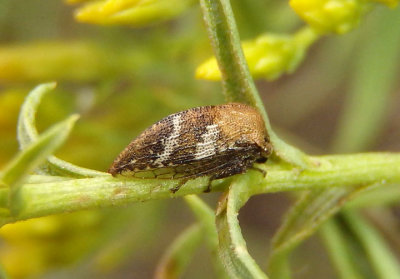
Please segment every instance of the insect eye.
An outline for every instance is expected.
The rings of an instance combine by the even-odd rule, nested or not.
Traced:
[[[267,159],[266,157],[261,157],[257,159],[256,162],[259,163],[264,163],[268,160]]]

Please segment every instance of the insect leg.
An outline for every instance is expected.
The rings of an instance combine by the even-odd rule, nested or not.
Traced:
[[[208,193],[212,190],[211,189],[212,184],[211,186],[212,181],[215,179],[215,176],[210,176],[208,181],[207,188],[202,192],[204,193]]]
[[[250,167],[249,168],[249,169],[254,170],[260,172],[263,176],[265,179],[267,172],[265,170],[252,166]]]
[[[170,188],[170,192],[174,194],[189,180],[191,179],[188,178],[183,179],[179,180],[179,181],[178,185],[177,185],[171,189]]]

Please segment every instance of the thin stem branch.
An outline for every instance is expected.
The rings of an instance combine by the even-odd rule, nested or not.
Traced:
[[[224,92],[228,102],[240,102],[249,104],[257,108],[262,115],[276,153],[279,157],[288,162],[305,169],[313,165],[308,156],[299,150],[281,140],[272,130],[268,116],[251,75],[244,55],[242,49],[238,31],[231,6],[229,0],[200,0],[205,22],[210,39],[221,73]]]
[[[226,96],[227,101],[232,102],[243,102],[254,106],[264,113],[267,121],[268,119],[251,75],[241,47],[240,39],[231,6],[229,0],[202,0],[200,1],[207,29],[219,66],[221,72],[224,92]]]
[[[32,176],[25,184],[21,186],[15,194],[14,207],[19,208],[18,215],[5,217],[2,223],[6,223],[53,214],[88,209],[119,205],[126,205],[134,202],[175,197],[202,193],[207,187],[209,178],[203,177],[189,181],[174,195],[170,190],[178,185],[181,181],[173,180],[159,180],[119,179],[108,176],[92,178],[73,179],[67,178],[42,181],[40,176]],[[274,164],[267,168],[268,173],[265,178],[257,171],[249,171],[246,175],[250,178],[249,189],[251,194],[286,191],[327,188],[331,187],[348,187],[373,184],[400,183],[400,153],[370,153],[368,154],[325,156],[313,158],[321,163],[320,167],[299,172],[297,168],[290,167],[286,164]],[[221,191],[226,190],[227,182],[236,177],[213,182],[213,191]],[[9,192],[9,188],[0,188],[0,207],[7,208],[7,199]]]

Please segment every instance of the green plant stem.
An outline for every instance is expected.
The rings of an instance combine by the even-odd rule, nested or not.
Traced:
[[[338,187],[370,185],[376,183],[386,184],[391,182],[400,183],[400,153],[362,153],[360,154],[338,155],[316,157],[312,158],[321,164],[317,169],[310,169],[299,172],[295,167],[289,170],[282,168],[282,165],[273,165],[273,168],[268,169],[268,173],[265,179],[260,179],[259,183],[253,183],[252,188],[252,194],[271,192],[296,190],[315,189]]]
[[[246,103],[255,107],[259,110],[263,118],[276,154],[279,157],[286,161],[305,169],[313,165],[313,162],[304,153],[281,140],[272,130],[268,116],[248,68],[242,49],[239,35],[232,10],[229,0],[200,0],[201,5],[207,29],[221,73],[225,95],[228,102],[237,102]]]
[[[225,195],[220,201],[218,205],[216,217],[216,222],[219,240],[219,253],[226,270],[231,278],[239,279],[246,278],[268,279],[268,277],[260,268],[255,261],[250,255],[247,249],[245,240],[242,235],[237,216],[240,209],[246,202],[249,197],[246,187],[251,184],[250,183],[249,177],[243,176],[234,181]]]
[[[221,73],[224,91],[228,102],[240,102],[249,104],[257,107],[260,111],[264,111],[264,109],[253,80],[249,71],[248,66],[243,53],[237,28],[231,6],[229,0],[202,0],[200,1],[207,29]]]
[[[26,184],[21,185],[15,194],[14,207],[19,209],[17,215],[5,219],[2,223],[7,223],[42,216],[85,209],[93,209],[103,207],[129,204],[134,202],[175,197],[202,193],[207,187],[209,178],[203,177],[189,181],[174,194],[169,190],[177,186],[180,182],[176,180],[153,180],[129,179],[115,178],[108,175],[94,178],[70,179],[54,178],[54,181],[42,176],[36,176],[30,177]],[[275,164],[268,168],[268,173],[265,178],[257,171],[250,171],[244,176],[249,176],[250,181],[248,190],[251,194],[286,191],[327,188],[332,187],[350,187],[378,183],[382,184],[391,183],[400,183],[400,153],[368,153],[366,154],[327,156],[315,157],[321,164],[318,168],[301,171],[286,164]],[[212,191],[219,191],[226,190],[226,185],[232,178],[214,181]],[[0,187],[0,208],[7,208],[7,200],[9,189]],[[41,182],[42,177],[46,180]]]

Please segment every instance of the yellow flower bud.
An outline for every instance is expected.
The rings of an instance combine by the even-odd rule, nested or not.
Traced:
[[[249,67],[250,72],[254,78],[264,78],[270,80],[276,79],[284,73],[289,73],[295,70],[299,63],[301,62],[308,47],[318,36],[309,27],[301,30],[293,36],[287,35],[266,34],[258,37],[254,40],[242,42],[243,51]],[[216,81],[221,79],[221,75],[215,58],[211,58],[198,67],[196,71],[196,78]]]
[[[186,9],[189,5],[193,3],[193,0],[104,0],[102,1],[90,2],[86,4],[76,12],[76,18],[78,21],[97,24],[120,24],[134,26],[134,27],[143,26],[171,18],[179,14]],[[75,2],[78,0],[68,0]]]
[[[298,15],[317,31],[323,34],[326,33],[335,33],[342,34],[348,32],[358,25],[360,19],[370,8],[370,2],[366,0],[290,0],[291,7],[295,10]]]

